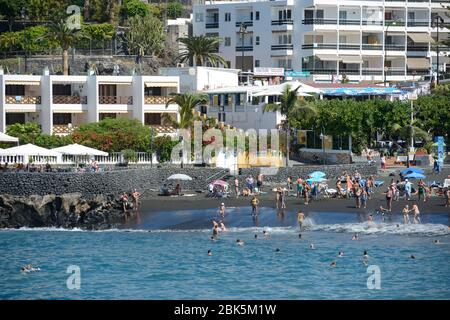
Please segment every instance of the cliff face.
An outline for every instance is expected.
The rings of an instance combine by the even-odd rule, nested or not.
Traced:
[[[119,201],[111,197],[107,197],[102,195],[96,196],[91,199],[85,199],[78,193],[40,196],[36,195],[28,197],[15,197],[7,195],[0,195],[0,228],[40,227],[75,228],[79,228],[92,230],[113,228],[125,221],[125,216]]]

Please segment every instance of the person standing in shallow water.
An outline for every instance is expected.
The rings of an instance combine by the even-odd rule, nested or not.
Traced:
[[[253,196],[252,201],[251,199],[252,215],[255,216],[258,214],[258,209],[259,201],[256,196]]]
[[[236,199],[239,197],[239,179],[236,177],[234,180],[234,187]]]
[[[299,226],[300,232],[302,232],[303,228],[303,224],[305,216],[303,212],[299,211],[297,214],[297,219]]]
[[[223,203],[222,202],[219,208],[219,212],[222,218],[224,217],[225,213],[225,204]]]
[[[411,211],[413,212],[413,220],[414,224],[416,224],[421,223],[420,216],[420,212],[417,204],[414,204],[412,207]]]

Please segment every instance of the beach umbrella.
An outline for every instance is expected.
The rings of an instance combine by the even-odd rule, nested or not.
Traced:
[[[406,169],[402,171],[401,170],[401,175],[405,176],[406,175],[411,173],[415,173],[424,174],[424,170],[419,168],[410,168]]]
[[[326,179],[321,177],[313,177],[306,180],[308,181],[306,182],[310,183],[317,182],[321,182],[326,181]]]
[[[174,174],[170,176],[166,179],[169,180],[179,180],[188,181],[193,179],[189,176],[185,174]]]
[[[309,174],[309,176],[313,178],[322,178],[326,176],[327,175],[323,172],[319,171],[315,171]]]
[[[412,179],[425,179],[426,177],[425,175],[415,172],[405,175],[405,178]]]
[[[216,180],[211,183],[214,185],[218,185],[224,187],[228,185],[229,184],[225,181],[221,180]]]

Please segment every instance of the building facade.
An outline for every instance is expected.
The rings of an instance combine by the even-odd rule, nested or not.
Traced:
[[[438,35],[438,29],[435,24],[437,16],[441,16],[445,23],[450,23],[446,6],[450,6],[450,0],[364,0],[240,0],[236,1],[208,1],[193,6],[193,35],[204,35],[217,36],[222,39],[219,52],[228,62],[230,67],[248,71],[260,67],[279,67],[291,71],[299,71],[300,76],[306,76],[315,81],[329,82],[340,80],[344,74],[350,81],[395,81],[416,80],[425,75],[430,75],[437,69],[436,42]],[[449,47],[440,45],[440,70],[444,72],[445,64],[450,62],[448,57]],[[439,29],[439,40],[448,39],[450,30],[443,27]]]
[[[50,75],[47,70],[41,75],[15,75],[3,74],[3,70],[0,70],[0,132],[5,132],[8,124],[33,122],[39,124],[43,133],[62,135],[69,134],[81,124],[95,122],[107,118],[122,118],[137,119],[144,124],[155,128],[158,133],[172,133],[174,130],[164,122],[162,115],[166,112],[175,119],[179,118],[177,105],[170,105],[166,108],[170,92],[179,92],[179,78],[172,76],[102,76],[92,75],[76,76]]]

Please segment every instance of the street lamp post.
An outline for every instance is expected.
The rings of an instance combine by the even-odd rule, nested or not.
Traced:
[[[241,60],[241,83],[243,83],[243,79],[244,63],[244,36],[247,32],[247,27],[243,24],[245,23],[241,23],[239,29],[239,33],[241,36],[241,55],[242,53]]]
[[[27,33],[25,29],[25,16],[26,18],[25,8],[22,8],[21,13],[22,22],[24,37],[24,72],[26,75],[27,71]]]
[[[383,64],[384,70],[384,85],[386,88],[387,84],[387,73],[389,69],[387,66],[387,55],[386,44],[387,34],[389,27],[393,25],[394,27],[399,21],[400,23],[401,19],[397,19],[387,26],[384,35],[384,60]]]
[[[323,162],[324,167],[326,163],[325,156],[325,150],[324,141],[325,135],[323,133],[323,129],[320,135],[320,138],[322,142],[322,150]]]
[[[439,15],[435,15],[432,22],[432,27],[436,27],[437,31],[436,51],[437,58],[436,79],[436,84],[439,85],[439,72],[440,74],[439,65],[439,53],[440,55],[439,46],[439,29],[442,25],[444,23],[444,19],[440,16]]]

